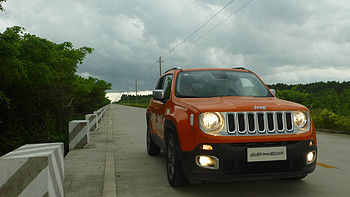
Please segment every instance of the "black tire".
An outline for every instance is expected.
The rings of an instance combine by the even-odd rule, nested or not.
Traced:
[[[146,137],[147,149],[147,153],[152,156],[156,156],[160,154],[160,150],[161,150],[152,140],[150,132],[150,127],[148,123],[147,125],[147,132]]]
[[[175,188],[176,187],[184,186],[188,184],[188,180],[184,173],[179,159],[178,151],[178,145],[175,134],[171,132],[172,133],[169,133],[166,145],[166,161],[167,173],[168,181],[171,186]]]

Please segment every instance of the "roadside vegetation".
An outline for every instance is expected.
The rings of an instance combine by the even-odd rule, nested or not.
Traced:
[[[86,78],[81,77],[76,74],[78,64],[81,64],[86,55],[91,53],[94,49],[87,47],[82,47],[78,49],[74,49],[71,42],[65,42],[61,44],[57,44],[50,41],[25,32],[24,28],[16,26],[7,29],[2,33],[0,33],[0,139],[0,156],[25,144],[34,143],[59,142],[64,142],[66,151],[68,146],[68,122],[74,119],[85,119],[85,114],[91,113],[110,102],[105,96],[106,90],[111,89],[111,84],[101,80],[92,77]]]
[[[318,82],[314,83],[293,85],[281,84],[268,85],[270,89],[275,89],[277,92],[277,97],[281,99],[287,100],[299,103],[304,105],[310,109],[316,128],[343,131],[348,131],[350,134],[350,82],[338,82],[332,81],[330,82]],[[119,104],[147,108],[148,105],[152,95],[142,96],[137,96],[137,101],[135,96],[127,95],[123,95],[120,101],[116,102]]]
[[[143,108],[147,108],[150,100],[152,97],[152,95],[137,95],[139,96],[129,95],[123,94],[118,102],[115,102],[118,104],[130,106]]]
[[[319,128],[335,130],[346,131],[350,132],[350,82],[339,82],[332,81],[328,82],[319,82],[307,84],[290,85],[282,84],[269,85],[270,88],[277,90],[277,98],[293,101],[302,104],[306,106],[310,109],[316,128]]]

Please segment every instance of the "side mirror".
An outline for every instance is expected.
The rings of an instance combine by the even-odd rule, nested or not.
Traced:
[[[165,93],[164,95],[164,90],[153,90],[152,96],[154,100],[163,100],[165,96],[164,97]]]
[[[270,89],[271,93],[274,95],[276,95],[276,90],[274,89]]]

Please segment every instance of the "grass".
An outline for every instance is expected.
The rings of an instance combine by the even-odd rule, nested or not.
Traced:
[[[130,106],[142,108],[147,108],[148,107],[148,103],[130,103],[125,102],[121,103],[116,103],[118,104],[128,106]]]

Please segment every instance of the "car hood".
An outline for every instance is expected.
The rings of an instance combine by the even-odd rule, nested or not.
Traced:
[[[189,105],[197,109],[201,112],[206,112],[215,111],[219,112],[252,111],[289,111],[306,110],[308,109],[304,106],[296,103],[275,98],[276,97],[214,97],[210,98],[181,98],[180,102],[186,105]]]

